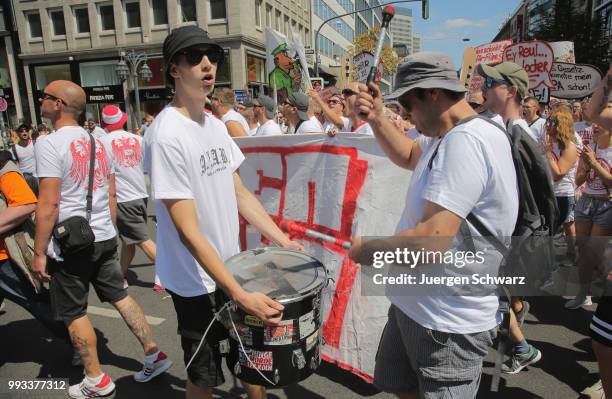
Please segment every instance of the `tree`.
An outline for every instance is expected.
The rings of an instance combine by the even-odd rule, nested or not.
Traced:
[[[354,39],[353,44],[349,49],[349,54],[353,57],[363,52],[367,52],[374,53],[377,45],[378,34],[381,30],[380,27],[375,27],[358,36]],[[384,75],[391,75],[395,73],[400,59],[394,49],[385,45],[382,49],[380,58],[384,69]],[[351,79],[354,79],[355,75],[354,67],[351,62],[350,69]]]

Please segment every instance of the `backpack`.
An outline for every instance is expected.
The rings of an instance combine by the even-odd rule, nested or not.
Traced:
[[[40,293],[42,287],[41,282],[32,275],[31,269],[32,261],[34,257],[34,247],[35,227],[34,216],[31,215],[19,226],[8,232],[3,237],[6,249],[10,260],[21,269],[24,274],[33,287],[36,293]],[[12,160],[8,160],[3,164],[0,160],[0,177],[9,172],[15,172],[21,174],[18,168]],[[0,191],[0,213],[4,211],[8,207],[6,199]]]

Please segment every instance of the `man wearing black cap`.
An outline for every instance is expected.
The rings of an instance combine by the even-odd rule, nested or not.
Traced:
[[[324,131],[323,127],[316,117],[309,114],[309,98],[305,93],[297,92],[288,96],[281,109],[283,114],[287,120],[289,125],[293,130],[295,134],[314,133],[323,133]]]
[[[502,130],[479,118],[464,98],[465,88],[460,83],[449,57],[439,53],[423,52],[407,56],[398,66],[395,89],[390,97],[397,100],[411,116],[421,136],[414,141],[395,128],[384,114],[381,92],[376,84],[360,85],[356,111],[369,122],[380,145],[393,162],[413,172],[407,193],[406,206],[394,237],[401,238],[410,251],[437,251],[466,255],[465,248],[459,245],[463,240],[465,229],[460,227],[465,221],[476,250],[482,252],[482,261],[471,267],[485,267],[493,272],[499,267],[503,256],[494,250],[483,251],[482,240],[475,240],[481,234],[465,219],[472,214],[498,237],[512,236],[518,212],[517,182],[509,143]],[[474,398],[478,391],[483,359],[491,345],[501,318],[498,312],[498,298],[487,291],[469,296],[460,292],[473,288],[466,284],[450,287],[435,282],[416,285],[386,286],[386,293],[392,303],[387,324],[379,346],[375,370],[375,384],[384,391],[398,393],[403,398]],[[422,262],[415,268],[398,266],[391,269],[414,275],[418,281],[441,272],[443,277],[466,271],[459,263],[442,264],[434,262]],[[372,262],[363,258],[372,248],[360,238],[355,238],[350,257],[365,264]],[[417,245],[405,241],[409,237],[426,237]],[[379,240],[385,245],[392,240]]]
[[[271,97],[262,94],[261,96],[253,100],[254,108],[254,113],[259,123],[255,136],[262,136],[281,135],[283,134],[278,124],[274,119],[274,110],[275,106],[274,101]]]
[[[186,365],[193,358],[187,371],[188,379],[186,390],[186,398],[212,398],[212,388],[224,383],[219,344],[227,335],[227,330],[216,320],[201,348],[197,351],[204,332],[214,319],[214,314],[219,304],[216,294],[217,285],[239,306],[267,324],[277,324],[282,317],[283,305],[262,294],[246,292],[224,266],[224,261],[239,252],[239,213],[273,243],[286,248],[303,249],[301,245],[291,241],[275,224],[255,197],[246,189],[236,171],[244,159],[243,154],[231,138],[223,122],[203,112],[207,96],[213,91],[217,66],[223,59],[223,50],[209,38],[207,32],[194,26],[176,28],[164,41],[163,53],[167,68],[167,80],[175,89],[174,101],[161,111],[148,129],[145,139],[145,164],[151,178],[151,189],[158,220],[157,231],[157,271],[160,281],[172,298],[178,321],[178,327]],[[251,399],[265,398],[265,388],[242,383]]]

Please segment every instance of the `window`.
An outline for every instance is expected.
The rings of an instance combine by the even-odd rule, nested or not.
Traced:
[[[152,0],[151,4],[152,8],[153,20],[153,25],[164,25],[168,24],[167,4],[166,0]]]
[[[117,85],[121,84],[119,79],[115,70],[117,64],[117,60],[110,60],[106,61],[83,62],[79,64],[81,84],[82,87],[89,87],[111,85]]]
[[[253,55],[247,54],[247,81],[252,82],[252,81],[261,82],[266,82],[265,73],[265,66],[266,60],[262,58]]]
[[[42,29],[40,16],[41,15],[37,12],[26,13],[26,17],[28,25],[28,31],[30,39],[42,38],[43,37],[42,33]]]
[[[266,5],[266,27],[272,27],[272,6],[270,5]]]
[[[127,28],[137,28],[141,27],[140,10],[140,6],[138,1],[134,1],[130,2],[125,2],[125,12],[126,24]]]
[[[52,28],[53,36],[57,37],[60,36],[65,36],[66,32],[65,25],[63,10],[61,9],[49,10],[49,16],[52,24]]]
[[[98,7],[98,11],[100,19],[100,27],[102,31],[111,31],[115,29],[113,4],[100,4]]]
[[[226,4],[225,0],[209,0],[210,10],[210,19],[226,19]]]
[[[181,22],[189,22],[196,21],[197,19],[195,0],[180,0],[181,14]]]
[[[281,11],[276,10],[275,26],[275,30],[279,32],[281,31],[281,22],[282,20]]]
[[[74,7],[73,10],[75,18],[76,28],[76,33],[79,34],[89,33],[90,31],[89,21],[88,8],[86,7]]]
[[[36,66],[34,69],[36,82],[36,86],[37,90],[43,90],[49,82],[56,80],[65,80],[72,81],[71,75],[70,66],[69,64],[62,64],[60,65]]]
[[[255,23],[257,27],[261,27],[261,14],[262,4],[262,0],[255,0]]]
[[[0,31],[6,31],[6,24],[5,19],[4,6],[2,5],[0,5]]]
[[[310,32],[308,28],[305,28],[305,32],[304,30],[305,36],[305,43],[304,41],[305,47],[310,47],[311,45],[311,39]]]
[[[289,35],[290,30],[289,25],[289,20],[290,20],[288,16],[285,16],[284,19],[284,23],[283,32],[285,35]]]

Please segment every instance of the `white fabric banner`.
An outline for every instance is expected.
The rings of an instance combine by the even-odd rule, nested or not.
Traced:
[[[394,234],[403,208],[411,172],[397,167],[389,161],[373,138],[344,133],[332,138],[317,134],[292,136],[250,137],[235,139],[247,158],[238,171],[245,184],[258,198],[277,223],[288,222],[334,237],[340,241],[350,241],[352,236],[381,236]],[[348,260],[347,251],[341,245],[314,240],[296,232],[293,238],[303,243],[307,252],[321,261],[329,270],[334,280],[323,296],[322,311],[323,333],[325,344],[322,349],[322,359],[336,364],[371,382],[374,371],[374,360],[382,330],[386,322],[389,302],[385,297],[362,296],[359,266]],[[241,219],[241,244],[244,249],[265,246],[260,234]]]

